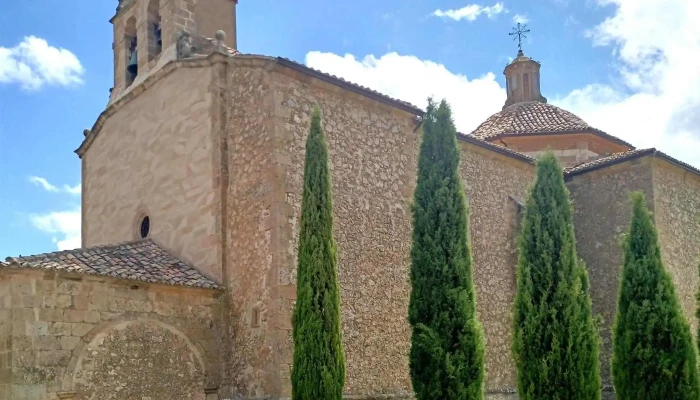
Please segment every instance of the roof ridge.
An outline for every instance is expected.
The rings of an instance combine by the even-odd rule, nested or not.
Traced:
[[[25,256],[16,256],[18,257],[10,256],[6,257],[4,261],[10,262],[9,259],[16,260],[25,260],[29,258],[34,258],[45,257],[51,255],[58,255],[69,254],[77,251],[86,250],[107,250],[113,248],[131,244],[137,244],[143,242],[151,242],[157,245],[151,238],[142,238],[134,240],[125,241],[109,244],[100,245],[88,247],[80,247],[72,249],[60,250],[52,252],[48,252],[36,254]]]

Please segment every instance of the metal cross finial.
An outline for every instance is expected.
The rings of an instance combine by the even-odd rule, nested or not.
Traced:
[[[531,31],[528,29],[524,29],[528,26],[524,23],[521,27],[521,23],[517,22],[517,27],[514,27],[512,32],[508,34],[513,37],[514,35],[513,40],[518,40],[518,48],[521,52],[522,50],[522,39],[527,38],[526,33],[528,33]]]

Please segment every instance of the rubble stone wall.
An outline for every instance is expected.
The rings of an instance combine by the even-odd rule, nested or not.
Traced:
[[[0,295],[6,307],[2,312],[8,314],[2,334],[9,335],[4,361],[11,372],[9,385],[7,375],[2,375],[1,386],[7,399],[36,400],[56,399],[57,394],[72,394],[75,400],[102,399],[135,399],[148,398],[153,400],[180,399],[205,400],[205,386],[219,387],[220,377],[216,322],[219,312],[219,291],[160,285],[139,284],[115,280],[22,269],[3,269]]]
[[[700,177],[695,173],[671,164],[666,161],[656,158],[653,164],[653,174],[655,221],[658,232],[664,266],[673,279],[675,290],[686,316],[692,327],[691,331],[696,335],[698,323],[696,316],[697,302],[695,297],[698,291],[698,276],[700,264]]]
[[[574,223],[578,255],[585,263],[588,270],[594,314],[603,317],[604,323],[601,334],[602,344],[600,351],[601,372],[604,385],[611,385],[610,370],[610,360],[612,349],[611,328],[617,309],[617,295],[622,264],[622,236],[628,228],[631,215],[630,192],[640,190],[646,193],[648,205],[653,212],[655,208],[651,163],[649,158],[640,158],[571,177],[566,183],[571,193],[574,212]]]

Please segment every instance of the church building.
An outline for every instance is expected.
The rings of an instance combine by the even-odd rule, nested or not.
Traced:
[[[319,105],[330,153],[334,210],[334,233],[338,249],[343,338],[347,362],[346,395],[352,399],[409,399],[412,393],[408,367],[410,329],[407,319],[412,221],[411,213],[423,109],[284,58],[237,52],[236,0],[120,0],[114,18],[114,83],[108,103],[76,150],[82,166],[82,248],[6,259],[0,265],[0,399],[46,400],[61,399],[287,399],[291,393],[290,372],[292,361],[291,317],[296,295],[296,263],[305,143],[313,107]],[[511,314],[515,288],[516,242],[523,203],[535,175],[535,159],[543,150],[553,150],[563,165],[574,209],[578,253],[589,269],[594,312],[603,318],[601,361],[605,396],[610,396],[610,326],[614,317],[622,253],[619,241],[630,219],[629,192],[644,190],[658,228],[663,256],[686,315],[696,330],[695,305],[700,257],[700,171],[653,148],[644,150],[591,126],[572,113],[547,103],[541,92],[540,64],[520,51],[504,69],[507,97],[503,109],[458,139],[461,155],[460,169],[470,208],[470,225],[479,316],[486,334],[487,400],[517,399],[515,368],[511,352]]]

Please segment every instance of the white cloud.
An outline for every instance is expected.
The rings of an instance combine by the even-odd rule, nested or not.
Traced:
[[[36,176],[29,176],[28,181],[36,185],[40,186],[46,191],[55,193],[60,192],[64,192],[73,195],[81,195],[81,184],[78,184],[75,186],[64,185],[60,188],[48,182],[45,178]]]
[[[515,23],[526,24],[530,21],[529,20],[526,15],[517,14],[513,16],[513,22]]]
[[[45,39],[30,36],[24,38],[22,42],[13,48],[0,47],[0,83],[18,83],[24,90],[37,90],[46,85],[68,86],[82,83],[82,77],[84,69],[77,57],[67,49],[50,46]]]
[[[30,182],[42,187],[43,187],[44,190],[51,192],[57,192],[59,191],[57,187],[49,183],[45,178],[34,176],[30,176],[28,179]]]
[[[550,102],[576,113],[593,126],[630,142],[639,148],[654,147],[700,168],[700,55],[700,25],[693,20],[693,16],[700,15],[700,3],[686,0],[595,0],[602,5],[613,5],[611,16],[587,32],[595,46],[608,46],[613,52],[616,81],[611,84],[592,83],[575,90],[561,98],[550,97]],[[361,84],[389,95],[424,107],[428,96],[447,98],[452,106],[454,118],[459,130],[469,132],[490,115],[500,110],[505,99],[505,91],[496,80],[496,75],[490,72],[480,77],[469,77],[451,72],[442,65],[412,56],[389,53],[379,57],[371,55],[358,59],[351,55],[340,56],[332,53],[311,52],[306,55],[306,63],[310,66]],[[437,11],[433,14],[458,20],[476,18],[482,8],[469,6],[460,10]],[[542,78],[546,96],[546,71]]]
[[[33,226],[46,233],[53,235],[53,242],[56,243],[58,250],[67,250],[81,247],[81,213],[79,208],[67,211],[51,212],[46,214],[36,215],[30,215],[30,220]]]
[[[434,11],[432,15],[443,18],[448,18],[457,21],[464,19],[468,21],[475,21],[480,15],[484,14],[489,18],[493,18],[497,15],[507,11],[502,3],[498,2],[491,6],[483,6],[476,4],[471,4],[459,9],[452,9],[444,11],[440,9]]]
[[[311,52],[306,55],[306,64],[312,67],[341,76],[350,81],[355,82],[424,108],[427,104],[427,97],[432,95],[436,99],[447,98],[450,102],[456,124],[463,129],[475,126],[496,111],[494,105],[502,105],[506,98],[505,90],[499,86],[493,73],[478,77],[469,78],[463,75],[454,74],[441,64],[422,60],[414,56],[405,56],[392,52],[377,58],[371,55],[359,60],[350,55],[341,56],[330,53]],[[459,110],[469,110],[464,112]]]

